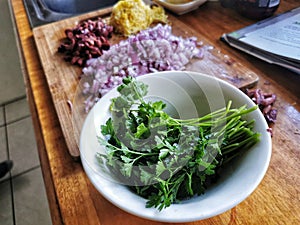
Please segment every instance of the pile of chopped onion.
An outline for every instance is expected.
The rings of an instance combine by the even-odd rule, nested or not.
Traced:
[[[85,102],[85,109],[87,113],[99,99],[104,94],[121,83],[124,77],[129,76],[135,77],[149,73],[160,71],[180,70],[184,70],[186,65],[189,63],[192,58],[203,58],[203,51],[196,37],[185,38],[173,35],[171,26],[158,24],[154,27],[143,30],[139,33],[137,35],[131,36],[117,44],[111,46],[109,50],[104,52],[103,55],[95,59],[90,59],[83,70],[83,76],[89,77],[93,80],[91,84],[87,82],[84,85],[83,93],[88,96]]]

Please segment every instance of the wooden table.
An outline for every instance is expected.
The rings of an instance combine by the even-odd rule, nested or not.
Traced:
[[[208,2],[195,11],[179,17],[185,24],[192,24],[195,29],[206,37],[218,48],[228,55],[238,58],[240,62],[259,75],[258,87],[265,91],[275,93],[278,97],[275,106],[279,112],[277,121],[273,129],[273,152],[269,168],[263,180],[253,194],[240,204],[232,209],[218,216],[206,220],[189,223],[194,225],[207,224],[283,224],[300,224],[300,163],[300,76],[285,69],[269,64],[231,48],[219,40],[220,35],[241,28],[254,22],[239,15],[232,9],[222,8],[218,2]],[[165,224],[142,219],[129,214],[115,207],[100,195],[86,176],[81,164],[70,157],[52,100],[50,92],[46,81],[22,0],[12,0],[11,3],[16,22],[20,50],[22,57],[24,78],[34,126],[42,168],[53,224],[57,225],[64,224],[72,225],[81,224],[89,225],[94,224],[108,225],[117,224],[127,225],[150,224]],[[277,13],[285,11],[300,6],[299,0],[282,0]]]

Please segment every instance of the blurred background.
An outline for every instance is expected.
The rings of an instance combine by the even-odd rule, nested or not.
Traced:
[[[0,0],[0,77],[0,162],[9,159],[13,160],[14,166],[10,173],[0,179],[0,225],[32,225],[41,224],[45,225],[52,224],[44,185],[33,127],[30,113],[26,97],[26,89],[24,84],[16,37],[16,31],[12,16],[10,5],[10,0]]]

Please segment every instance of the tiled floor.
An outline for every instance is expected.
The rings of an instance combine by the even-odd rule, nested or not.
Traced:
[[[52,224],[42,175],[30,113],[26,97],[25,90],[15,38],[13,26],[8,5],[8,0],[0,0],[0,96],[0,162],[6,159],[11,159],[15,163],[11,173],[0,179],[0,225],[48,225]]]

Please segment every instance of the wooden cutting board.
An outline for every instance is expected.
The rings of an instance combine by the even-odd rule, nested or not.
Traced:
[[[79,78],[82,69],[63,60],[63,55],[57,52],[57,50],[61,42],[65,37],[65,29],[75,27],[76,23],[83,20],[99,17],[108,18],[112,8],[108,8],[102,10],[96,11],[56,22],[34,28],[33,31],[36,45],[52,97],[66,142],[71,156],[75,159],[79,159],[80,155],[79,148],[79,141],[80,131],[86,115],[83,105],[83,96],[81,96],[81,86],[82,82]],[[203,59],[195,61],[189,70],[199,71],[222,79],[232,84],[241,89],[253,87],[258,81],[258,77],[254,72],[250,71],[244,66],[239,63],[238,60],[231,58],[212,46],[202,35],[196,32],[172,15],[168,15],[169,20],[172,27],[173,34],[185,37],[195,36],[206,45],[210,47],[208,52],[206,52]],[[118,43],[118,38],[113,38],[109,43],[114,44]]]

